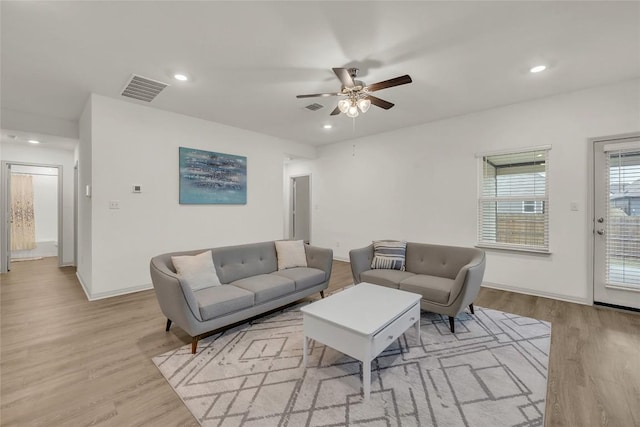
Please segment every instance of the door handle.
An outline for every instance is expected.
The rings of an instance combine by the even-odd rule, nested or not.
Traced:
[[[603,234],[604,236],[605,232],[603,229],[600,229],[596,231],[597,234],[602,236]]]
[[[598,223],[602,223],[604,222],[604,218],[602,217],[598,218],[597,221]]]

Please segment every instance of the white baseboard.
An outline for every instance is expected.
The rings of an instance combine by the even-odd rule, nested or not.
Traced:
[[[580,298],[559,294],[524,288],[488,282],[483,282],[481,286],[483,287],[528,295],[542,297],[579,304],[592,306],[593,304],[585,298]]]
[[[333,260],[345,262],[350,262],[350,259],[348,258],[335,256],[334,255]]]
[[[117,290],[114,291],[102,292],[94,294],[89,298],[90,301],[94,301],[108,298],[118,296],[139,292],[153,289],[153,286],[150,282],[149,284],[145,284]]]
[[[77,270],[76,272],[76,276],[87,298],[87,300],[91,301],[91,298],[90,293],[84,281],[78,272]]]
[[[112,291],[96,293],[97,294],[91,294],[88,290],[81,276],[76,272],[76,277],[77,277],[86,296],[89,301],[94,301],[108,298],[148,290],[153,289],[153,285],[150,283]]]

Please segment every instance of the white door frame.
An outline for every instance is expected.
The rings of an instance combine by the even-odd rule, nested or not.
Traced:
[[[10,265],[8,259],[10,256],[10,248],[8,247],[9,239],[9,230],[10,226],[9,221],[8,211],[10,204],[10,197],[11,191],[8,187],[10,170],[10,165],[55,168],[58,170],[58,186],[57,190],[58,196],[58,264],[60,268],[63,264],[63,169],[63,165],[10,161],[2,161],[1,164],[2,185],[4,197],[0,197],[0,216],[1,220],[0,233],[0,273],[7,273]]]
[[[588,198],[587,202],[590,207],[590,217],[588,223],[587,235],[590,235],[588,247],[590,256],[588,266],[587,276],[589,285],[587,295],[587,301],[594,305],[594,288],[596,285],[595,280],[596,280],[594,271],[595,267],[595,253],[596,223],[595,188],[596,184],[595,163],[595,144],[602,142],[622,142],[629,140],[640,138],[640,132],[621,134],[592,138],[588,138],[588,177],[589,185]]]
[[[313,212],[312,205],[313,207],[312,196],[312,173],[301,173],[303,174],[289,175],[289,194],[288,213],[287,211],[288,219],[288,237],[289,239],[293,238],[293,206],[294,200],[293,196],[294,178],[306,177],[305,176],[309,178],[309,243],[313,242],[312,241],[312,220]]]

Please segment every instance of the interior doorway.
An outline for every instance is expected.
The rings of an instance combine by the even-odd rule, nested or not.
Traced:
[[[57,264],[61,266],[63,250],[62,227],[62,215],[63,169],[61,165],[40,164],[3,161],[2,166],[3,195],[2,200],[2,232],[0,237],[2,250],[1,269],[3,273],[10,271],[12,262],[57,257]]]
[[[302,175],[291,177],[290,186],[291,191],[290,198],[291,202],[290,211],[290,238],[294,240],[302,240],[308,244],[310,243],[311,231],[311,194],[310,185],[311,175]]]
[[[593,184],[594,203],[593,264],[593,288],[594,304],[636,310],[640,310],[640,134],[593,140],[594,177]]]

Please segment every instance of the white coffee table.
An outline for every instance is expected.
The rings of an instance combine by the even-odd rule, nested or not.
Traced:
[[[416,335],[416,343],[420,344],[420,303],[421,295],[364,282],[301,308],[303,315],[304,340],[303,345],[303,361],[305,369],[307,365],[308,340],[313,339],[363,362],[363,389],[364,399],[369,399],[371,384],[371,361],[375,358],[410,327],[415,325]]]

